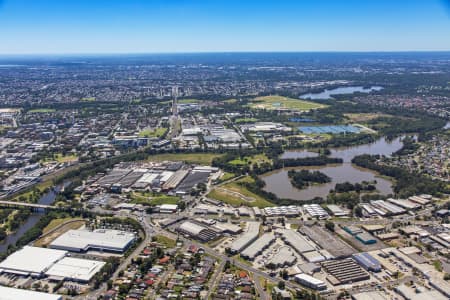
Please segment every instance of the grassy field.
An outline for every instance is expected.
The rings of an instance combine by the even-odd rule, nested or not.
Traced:
[[[352,122],[359,122],[364,123],[364,122],[376,119],[380,117],[393,117],[392,115],[379,113],[347,113],[343,115]]]
[[[136,192],[131,194],[131,202],[134,203],[146,205],[153,205],[172,204],[176,204],[179,202],[180,198],[175,196],[163,195],[158,195],[154,196],[150,193],[138,193]]]
[[[48,157],[44,159],[41,160],[41,163],[57,161],[59,163],[72,162],[77,160],[78,159],[77,155],[73,154],[68,155],[64,155],[61,153],[57,153],[54,158],[52,157]]]
[[[148,158],[149,161],[183,161],[187,163],[207,165],[210,165],[213,159],[221,156],[221,154],[207,153],[168,153],[164,154],[151,155]]]
[[[44,247],[51,243],[51,242],[62,234],[72,229],[77,229],[84,225],[86,221],[82,220],[78,220],[64,225],[57,230],[50,234],[44,237],[37,240],[34,244],[34,246],[40,247]],[[47,233],[51,230],[62,224],[71,220],[71,218],[64,218],[62,219],[58,219],[52,220],[48,226],[44,228],[43,233]]]
[[[96,101],[96,97],[85,97],[80,99],[82,100],[80,101],[85,102],[92,102]]]
[[[264,154],[258,154],[256,155],[250,156],[246,156],[241,159],[236,159],[229,162],[230,164],[235,165],[244,165],[248,164],[252,165],[256,164],[259,165],[263,163],[271,163],[271,160]]]
[[[323,108],[327,106],[320,104],[314,102],[280,96],[264,96],[262,97],[258,97],[253,100],[251,104],[250,103],[251,108],[272,110],[279,109],[287,109],[299,111],[305,111],[313,109]]]
[[[226,172],[220,177],[220,181],[226,181],[236,176],[234,173]]]
[[[248,182],[254,180],[250,177],[245,177],[236,181],[228,183],[220,187],[214,189],[206,196],[212,199],[218,200],[231,205],[235,206],[246,205],[250,206],[254,206],[262,208],[270,206],[273,206],[273,204],[262,197],[253,193],[238,183]]]
[[[139,133],[139,137],[148,137],[146,138],[153,137],[159,137],[163,136],[167,129],[167,128],[160,127],[153,130],[151,129],[147,129],[143,130]]]
[[[165,236],[160,235],[156,235],[155,237],[157,242],[167,247],[168,248],[172,248],[176,246],[176,241]]]
[[[55,109],[45,108],[41,108],[39,109],[34,109],[27,111],[30,113],[49,113],[54,112],[57,110]]]
[[[238,118],[234,121],[236,124],[249,123],[253,123],[258,121],[258,119],[254,118]]]
[[[178,103],[183,104],[189,104],[202,102],[200,100],[196,99],[181,99],[177,101]]]

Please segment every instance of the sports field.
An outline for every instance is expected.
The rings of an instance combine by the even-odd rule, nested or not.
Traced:
[[[251,108],[259,109],[274,110],[284,110],[307,111],[313,109],[317,109],[326,107],[326,105],[319,104],[314,102],[297,99],[281,96],[261,96],[263,97],[258,97],[253,100],[250,105]]]

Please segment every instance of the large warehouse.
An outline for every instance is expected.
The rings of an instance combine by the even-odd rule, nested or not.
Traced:
[[[65,257],[67,253],[66,251],[43,248],[27,246],[8,256],[4,261],[0,263],[0,273],[9,273],[26,276],[30,275],[34,277],[41,277],[55,263]]]
[[[349,258],[345,259],[337,260],[323,262],[322,265],[331,276],[328,277],[328,280],[334,285],[346,284],[369,279],[370,275],[357,264],[354,260]]]
[[[275,241],[275,237],[273,233],[266,233],[260,237],[249,246],[242,252],[241,251],[241,256],[247,259],[252,260],[256,258],[259,255],[268,247]]]
[[[302,235],[295,231],[287,229],[281,229],[280,232],[282,236],[283,241],[287,244],[291,246],[293,248],[299,253],[303,253],[313,251],[316,249],[306,240],[306,238],[302,236]]]
[[[26,246],[15,252],[6,258],[0,265],[0,273],[9,273],[24,276],[43,277],[47,276],[51,279],[59,281],[62,280],[68,280],[82,282],[88,282],[106,263],[101,261],[83,259],[67,257],[68,251]]]
[[[218,237],[218,233],[215,231],[209,228],[195,222],[190,221],[186,221],[179,226],[178,229],[181,233],[188,235],[193,238],[197,239],[204,242],[210,241],[215,239]]]
[[[89,282],[96,273],[100,271],[102,267],[106,264],[105,262],[92,260],[74,258],[70,257],[66,257],[55,263],[44,273],[55,280],[69,280],[81,282]]]
[[[60,236],[49,245],[50,248],[70,251],[75,252],[84,252],[90,250],[96,250],[122,253],[134,242],[136,237],[133,233],[118,230],[98,229],[93,231],[85,230],[70,230]]]
[[[232,253],[236,253],[240,252],[250,245],[254,241],[258,238],[259,232],[260,223],[258,222],[247,222],[247,227],[245,232],[233,242],[230,248],[230,249]]]
[[[51,294],[21,289],[0,286],[0,300],[21,300],[25,299],[30,300],[61,300],[63,299],[61,295]]]

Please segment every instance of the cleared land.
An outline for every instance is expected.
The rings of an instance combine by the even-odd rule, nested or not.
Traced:
[[[394,117],[391,115],[379,113],[347,113],[343,115],[352,122],[363,122],[373,120],[382,117]]]
[[[57,110],[55,109],[45,108],[41,108],[39,109],[34,109],[27,111],[30,113],[47,113],[54,112]]]
[[[325,105],[319,104],[314,102],[280,96],[264,96],[262,97],[258,97],[254,99],[250,105],[251,108],[260,109],[275,110],[286,109],[300,111],[305,111],[313,109],[317,109],[326,107]]]
[[[176,246],[176,241],[165,236],[160,235],[156,235],[155,237],[157,242],[167,247],[168,248],[172,248]]]
[[[270,206],[273,206],[273,204],[262,197],[250,191],[239,183],[250,182],[254,180],[249,177],[245,177],[238,180],[213,189],[207,196],[212,199],[218,200],[231,205],[235,206],[246,205],[250,206],[254,206],[262,208]]]
[[[167,128],[165,128],[159,127],[161,128],[151,129],[145,129],[143,130],[139,133],[139,137],[160,137],[164,135],[164,134],[167,130]]]
[[[156,195],[156,196],[151,193],[132,193],[131,196],[131,202],[133,203],[145,205],[153,205],[172,204],[176,204],[179,202],[180,198],[175,196],[163,195],[164,194],[158,195]]]
[[[64,233],[72,229],[77,229],[84,225],[86,221],[79,219],[66,218],[62,219],[58,219],[52,220],[52,222],[43,230],[45,236],[39,239],[34,243],[34,246],[41,247],[45,247],[58,237]],[[56,230],[46,236],[45,234],[58,227],[61,226]]]
[[[148,158],[149,161],[183,161],[187,163],[197,164],[210,165],[214,158],[222,156],[221,154],[209,153],[168,153],[164,154],[151,155]]]

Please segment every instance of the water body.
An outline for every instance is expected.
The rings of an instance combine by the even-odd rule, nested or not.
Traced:
[[[13,245],[30,229],[35,226],[42,217],[44,213],[40,212],[33,212],[27,220],[13,233],[7,236],[5,240],[0,244],[0,253],[3,253],[7,251],[9,245]],[[45,205],[51,205],[55,200],[59,190],[61,189],[58,186],[55,190],[51,190],[42,196],[37,203]]]
[[[335,188],[336,183],[350,182],[355,183],[366,181],[377,181],[376,187],[379,192],[385,195],[393,193],[391,181],[378,177],[376,173],[371,170],[360,168],[350,163],[355,156],[365,154],[390,156],[394,152],[400,149],[403,144],[400,137],[391,141],[381,138],[373,143],[350,147],[346,147],[331,149],[331,157],[339,158],[343,159],[343,164],[330,165],[324,166],[285,168],[273,171],[263,175],[261,178],[265,181],[266,185],[264,189],[275,194],[281,198],[287,198],[297,200],[308,200],[317,197],[326,198],[330,190]],[[298,189],[291,185],[287,172],[291,169],[299,170],[304,169],[315,171],[320,171],[331,177],[332,181],[329,183],[310,186],[304,189]],[[283,153],[282,158],[302,158],[306,157],[317,156],[317,153],[312,152],[305,150],[287,151]]]
[[[366,88],[362,86],[352,86],[348,87],[340,87],[328,90],[329,89],[325,89],[324,91],[316,93],[309,93],[301,95],[300,98],[305,99],[309,99],[313,100],[320,99],[333,99],[332,95],[350,94],[357,93],[355,92],[365,93],[369,93],[373,91],[379,91],[383,89],[383,87],[379,86],[373,86],[369,88]]]

